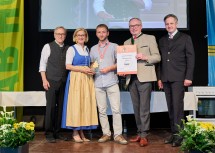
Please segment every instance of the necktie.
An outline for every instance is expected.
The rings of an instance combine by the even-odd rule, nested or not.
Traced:
[[[134,44],[134,41],[138,38],[144,34],[142,32],[139,36],[135,36],[131,37],[131,44]]]
[[[133,38],[132,36],[131,43],[134,44],[134,42],[137,38],[135,35]]]
[[[173,35],[171,33],[169,36],[169,39],[173,39]]]

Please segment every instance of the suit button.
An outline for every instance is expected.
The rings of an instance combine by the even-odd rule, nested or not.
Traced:
[[[167,53],[170,54],[170,52]]]
[[[167,63],[168,62],[171,60],[167,59]]]

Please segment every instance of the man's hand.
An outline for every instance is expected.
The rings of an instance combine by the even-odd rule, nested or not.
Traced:
[[[163,84],[161,80],[158,80],[158,85],[159,89],[163,89]]]
[[[193,83],[191,82],[193,81],[185,79],[184,82],[184,86],[188,87],[189,86]]]
[[[138,53],[136,56],[137,60],[143,60],[147,61],[148,59],[149,58],[145,55],[141,53]]]
[[[48,90],[50,86],[49,82],[46,80],[43,81],[43,86],[45,90]]]
[[[105,74],[109,72],[110,70],[110,68],[106,67],[107,68],[100,69],[100,73]]]

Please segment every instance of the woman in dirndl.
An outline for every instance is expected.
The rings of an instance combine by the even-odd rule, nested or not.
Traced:
[[[85,137],[83,130],[87,130],[96,129],[98,125],[98,120],[96,104],[95,92],[93,79],[94,71],[90,67],[90,61],[89,50],[85,44],[88,40],[88,35],[87,31],[83,28],[79,28],[75,30],[73,36],[73,40],[76,44],[72,46],[67,50],[66,59],[66,68],[69,72],[66,85],[64,98],[64,102],[62,120],[62,128],[69,129],[73,129],[73,140],[78,143],[85,142],[90,140]]]

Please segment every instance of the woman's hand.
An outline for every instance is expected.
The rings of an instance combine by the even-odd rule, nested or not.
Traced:
[[[86,74],[93,75],[95,74],[94,70],[88,67],[84,67],[82,72]]]

